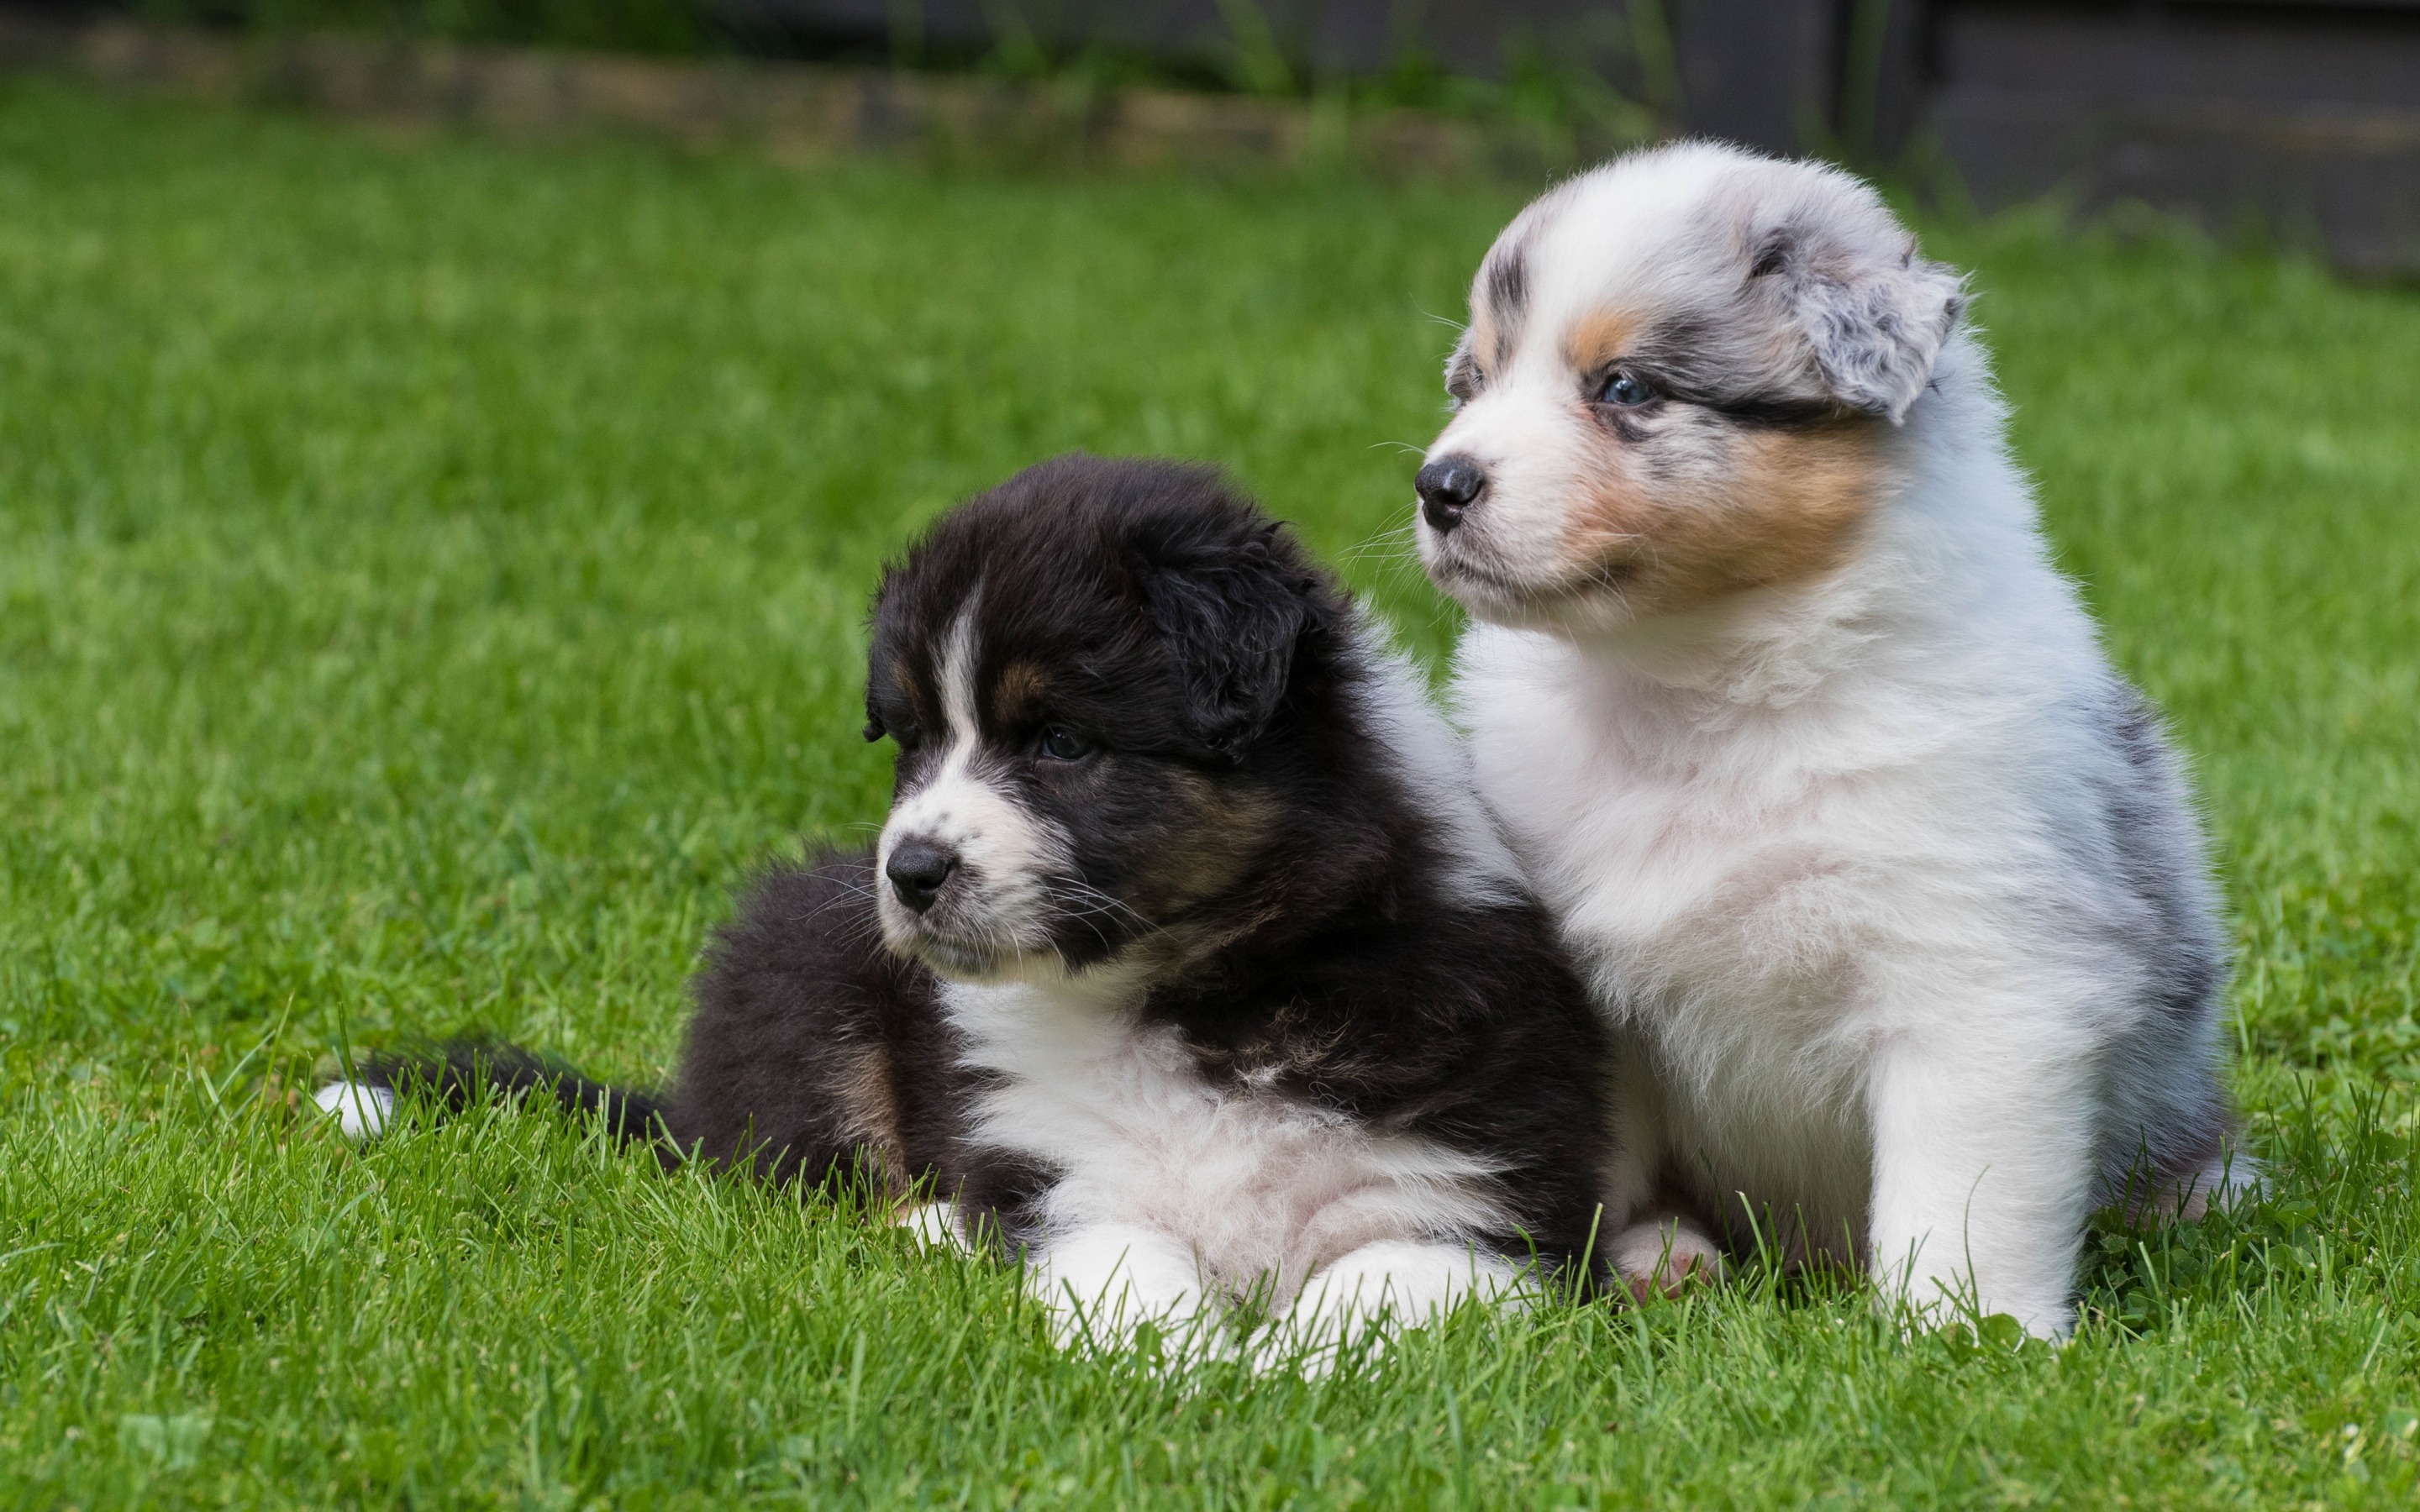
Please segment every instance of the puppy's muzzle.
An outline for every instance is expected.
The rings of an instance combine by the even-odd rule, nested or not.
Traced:
[[[885,873],[899,902],[919,916],[930,909],[959,865],[955,853],[926,841],[910,839],[896,844],[885,864]]]
[[[1427,462],[1416,476],[1415,485],[1424,519],[1440,535],[1458,527],[1467,510],[1482,497],[1487,486],[1487,475],[1477,460],[1466,454],[1454,453]]]

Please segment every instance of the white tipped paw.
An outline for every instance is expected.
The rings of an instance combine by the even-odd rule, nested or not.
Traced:
[[[1037,1295],[1052,1311],[1053,1332],[1061,1347],[1111,1353],[1126,1351],[1147,1327],[1160,1335],[1163,1357],[1187,1358],[1209,1347],[1217,1337],[1218,1314],[1216,1302],[1203,1288],[1198,1263],[1189,1250],[1168,1236],[1126,1226],[1100,1225],[1053,1238],[1028,1274]]]
[[[1635,1224],[1616,1237],[1609,1255],[1616,1272],[1637,1298],[1643,1300],[1651,1294],[1676,1296],[1694,1283],[1719,1281],[1723,1270],[1721,1254],[1714,1240],[1682,1218],[1668,1217]]]
[[[320,1089],[313,1098],[318,1107],[336,1118],[341,1134],[348,1139],[359,1144],[379,1137],[391,1120],[395,1105],[395,1093],[386,1088],[339,1081]]]
[[[957,1204],[947,1201],[931,1201],[901,1209],[893,1219],[894,1226],[909,1231],[924,1248],[968,1253],[973,1251],[960,1225]]]
[[[1401,1331],[1431,1325],[1469,1299],[1523,1310],[1535,1299],[1528,1273],[1497,1257],[1447,1242],[1419,1241],[1380,1241],[1352,1252],[1312,1275],[1260,1340],[1252,1361],[1257,1370],[1289,1364],[1308,1377],[1326,1376],[1353,1354],[1371,1360],[1385,1352]]]

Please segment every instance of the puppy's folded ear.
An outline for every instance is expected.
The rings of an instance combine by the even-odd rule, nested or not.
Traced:
[[[1261,736],[1284,702],[1300,640],[1315,623],[1311,576],[1295,563],[1278,524],[1263,522],[1246,539],[1205,551],[1175,551],[1156,563],[1144,583],[1149,614],[1183,677],[1188,720],[1202,744],[1228,760],[1236,760]]]
[[[1929,381],[1939,353],[1962,316],[1966,297],[1962,279],[1953,269],[1918,257],[1914,239],[1868,189],[1842,184],[1831,195],[1753,220],[1747,228],[1750,285],[1778,304],[1806,338],[1826,384],[1839,403],[1900,423]]]

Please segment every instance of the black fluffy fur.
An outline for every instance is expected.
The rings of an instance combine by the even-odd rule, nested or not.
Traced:
[[[1072,456],[1037,466],[947,516],[887,573],[875,605],[867,734],[894,736],[901,799],[927,780],[947,737],[936,682],[948,628],[976,604],[983,728],[1001,782],[1071,837],[1075,882],[1117,906],[1067,905],[1051,922],[1048,948],[1074,967],[1142,952],[1153,962],[1141,1014],[1176,1029],[1205,1083],[1233,1095],[1289,1099],[1482,1156],[1498,1166],[1510,1227],[1481,1239],[1505,1255],[1559,1265],[1586,1253],[1593,1238],[1603,1134],[1603,1033],[1539,906],[1518,895],[1459,896],[1438,825],[1368,728],[1364,661],[1345,593],[1272,522],[1208,469]],[[519,1052],[489,1047],[375,1062],[369,1079],[394,1087],[420,1077],[458,1103],[476,1076],[508,1088],[545,1084],[566,1107],[605,1115],[624,1136],[655,1132],[666,1149],[807,1186],[870,1173],[897,1190],[927,1182],[1010,1242],[1032,1234],[1052,1171],[1025,1165],[969,1138],[969,1107],[980,1091],[931,966],[885,944],[874,865],[867,855],[830,853],[761,875],[707,952],[680,1071],[663,1100],[601,1088]],[[1072,764],[1029,754],[1042,727],[1080,731],[1098,753]],[[1206,816],[1253,813],[1238,830]]]

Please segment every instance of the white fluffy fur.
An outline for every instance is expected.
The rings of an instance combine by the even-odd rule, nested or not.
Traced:
[[[1365,615],[1358,633],[1366,679],[1357,691],[1372,744],[1388,758],[1438,827],[1440,846],[1447,854],[1446,886],[1454,896],[1475,905],[1516,901],[1526,895],[1520,866],[1495,817],[1478,797],[1468,745],[1440,715],[1423,671],[1400,652],[1382,625]]]
[[[1063,1170],[1044,1214],[1048,1235],[1030,1260],[1038,1294],[1055,1309],[1064,1337],[1121,1342],[1144,1319],[1188,1326],[1237,1296],[1256,1292],[1283,1310],[1332,1274],[1342,1279],[1325,1312],[1321,1289],[1288,1317],[1308,1332],[1372,1312],[1390,1275],[1389,1256],[1410,1264],[1389,1293],[1404,1321],[1460,1294],[1437,1282],[1448,1249],[1464,1273],[1474,1264],[1461,1245],[1431,1237],[1502,1227],[1489,1170],[1468,1157],[1415,1136],[1392,1135],[1278,1098],[1218,1089],[1205,1083],[1169,1029],[1141,1022],[1133,985],[1112,968],[1060,981],[948,985],[946,1008],[970,1040],[969,1061],[999,1073],[1002,1084],[978,1103],[974,1137]],[[1511,1272],[1491,1258],[1477,1263],[1489,1290],[1501,1289]]]
[[[1836,389],[1892,419],[1892,488],[1846,566],[1786,587],[1747,590],[1682,612],[1628,623],[1617,603],[1543,619],[1504,607],[1463,642],[1454,687],[1474,733],[1478,775],[1620,1032],[1626,1070],[1606,1213],[1641,1219],[1608,1253],[1634,1262],[1677,1241],[1647,1223],[1656,1165],[1697,1173],[1700,1198],[1779,1216],[1786,1242],[1867,1262],[1926,1310],[1954,1300],[2015,1316],[2035,1334],[2063,1334],[2111,1077],[2209,1072],[2211,1046],[2189,1045],[2182,1067],[2119,1067],[2113,1046],[2144,1025],[2142,968],[2110,935],[2143,922],[2144,902],[2117,884],[2094,795],[2121,758],[2093,719],[2113,677],[2077,594],[2050,563],[1980,346],[1962,331],[1930,351],[1915,383],[1885,360]],[[1480,510],[1514,511],[1543,535],[1557,531],[1577,438],[1545,333],[1612,295],[1652,307],[1705,298],[1712,282],[1671,239],[1717,194],[1757,209],[1739,175],[1778,166],[1699,146],[1628,160],[1568,186],[1532,210],[1526,369],[1493,375],[1431,449],[1481,456],[1497,482]],[[1880,204],[1844,177],[1800,169],[1773,175],[1879,265],[1918,269]],[[2180,795],[2182,894],[2207,913],[2211,899]],[[1713,1253],[1684,1227],[1680,1249]]]

